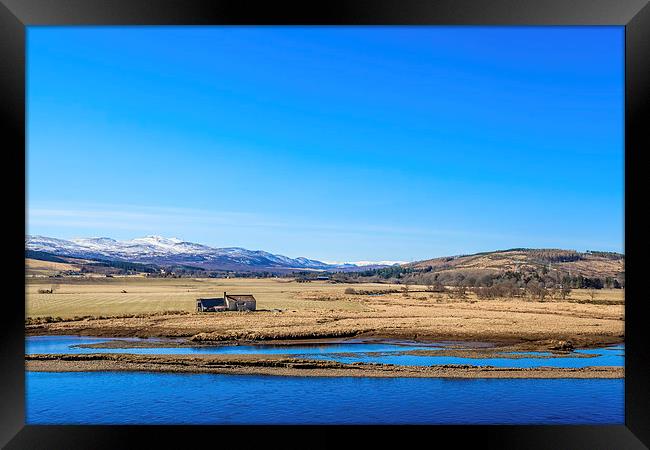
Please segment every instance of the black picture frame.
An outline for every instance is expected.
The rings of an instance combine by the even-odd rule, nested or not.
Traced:
[[[285,443],[292,438],[298,446],[297,433],[324,444],[338,442],[338,433],[345,432],[347,444],[360,438],[382,440],[390,433],[411,441],[414,431],[436,444],[450,438],[455,446],[469,444],[498,448],[636,449],[650,446],[650,377],[640,276],[643,268],[643,247],[639,245],[644,228],[642,196],[645,175],[642,161],[643,151],[648,151],[647,113],[650,103],[648,76],[650,72],[650,7],[647,0],[489,0],[371,0],[338,0],[292,3],[280,1],[162,0],[0,0],[0,109],[5,130],[2,136],[4,184],[9,207],[5,214],[11,237],[5,244],[5,257],[12,261],[5,273],[11,289],[5,292],[0,331],[2,335],[1,359],[0,444],[9,448],[114,448],[135,447],[137,441],[149,447],[189,447],[197,438],[210,443],[216,435],[213,427],[199,426],[25,426],[24,305],[24,244],[18,236],[25,236],[25,34],[25,26],[50,25],[257,25],[280,24],[321,25],[615,25],[625,26],[625,225],[626,285],[625,426],[518,426],[332,427],[325,432],[317,427],[228,427],[240,440]]]

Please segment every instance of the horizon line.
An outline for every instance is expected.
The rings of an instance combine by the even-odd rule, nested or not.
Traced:
[[[305,258],[332,265],[355,264],[369,265],[378,264],[393,265],[397,264],[402,265],[440,258],[451,257],[459,257],[470,256],[493,253],[500,253],[512,251],[547,250],[572,251],[579,253],[607,253],[625,256],[625,252],[591,249],[586,249],[582,251],[575,248],[543,247],[527,247],[517,246],[512,247],[466,253],[442,254],[422,259],[400,260],[368,260],[346,261],[341,262],[328,260],[327,258],[321,259],[315,257],[299,256],[292,258]],[[146,238],[160,238],[166,240],[178,240],[177,244],[185,243],[201,245],[215,250],[224,249],[242,249],[250,251],[270,253],[274,255],[286,256],[279,253],[274,253],[261,249],[256,249],[252,250],[245,247],[235,246],[215,247],[197,242],[189,241],[174,237],[167,237],[156,234],[148,234],[144,236],[128,239],[121,240],[106,236],[102,236],[80,237],[68,239],[37,234],[31,234],[25,233],[26,241],[31,238],[43,238],[60,240],[77,244],[74,240],[93,239],[109,239],[119,243],[133,241]]]

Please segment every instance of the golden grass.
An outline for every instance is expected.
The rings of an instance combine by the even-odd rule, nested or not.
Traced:
[[[195,300],[200,297],[222,296],[224,291],[232,293],[251,293],[257,298],[257,309],[268,310],[311,311],[315,312],[352,311],[372,313],[386,303],[404,306],[419,307],[441,303],[476,301],[474,295],[470,294],[467,300],[452,300],[445,294],[422,292],[411,292],[406,296],[400,292],[378,296],[346,294],[345,289],[352,287],[357,290],[376,291],[401,288],[395,285],[365,283],[361,284],[335,284],[322,281],[301,283],[286,279],[160,279],[135,277],[96,278],[32,278],[26,279],[26,317],[57,316],[61,317],[88,316],[101,316],[155,313],[167,311],[195,311]],[[595,290],[594,302],[605,301],[624,303],[624,290]],[[590,290],[573,290],[567,302],[591,302]],[[54,293],[44,294],[37,291],[54,287]],[[411,286],[412,291],[424,290],[424,286]]]
[[[26,270],[27,274],[35,276],[48,276],[56,274],[62,271],[74,271],[78,270],[78,267],[72,264],[56,262],[37,260],[29,258],[25,259]]]
[[[221,297],[224,291],[232,293],[251,293],[257,298],[257,309],[326,310],[357,310],[363,308],[360,303],[343,294],[348,285],[323,282],[301,283],[284,279],[161,279],[138,277],[116,277],[112,278],[96,278],[28,279],[26,283],[26,316],[31,317],[54,316],[68,317],[87,315],[113,315],[149,313],[173,310],[194,311],[197,297]],[[376,284],[359,284],[354,287],[366,289],[381,289],[389,286]],[[54,294],[38,294],[41,289],[49,289],[54,286]]]

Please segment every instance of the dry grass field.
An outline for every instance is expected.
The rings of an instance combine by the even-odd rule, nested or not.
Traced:
[[[368,336],[419,339],[503,340],[523,342],[537,341],[543,347],[551,340],[571,340],[580,346],[622,341],[624,334],[624,290],[574,290],[567,300],[552,299],[542,302],[523,298],[479,300],[472,294],[463,299],[451,298],[448,294],[418,291],[424,287],[411,287],[411,292],[403,293],[398,285],[374,284],[337,284],[324,281],[301,283],[287,279],[150,279],[139,277],[110,278],[27,279],[26,315],[31,319],[26,331],[31,334],[77,334],[111,336],[174,336],[191,338],[196,341],[307,339],[353,336]],[[258,312],[194,313],[196,297],[221,296],[224,290],[233,293],[252,293],[258,300]],[[49,316],[65,319],[42,323],[37,319]],[[357,291],[367,291],[364,295],[350,293],[351,286]],[[164,311],[186,311],[186,314],[165,314]],[[81,320],[70,320],[77,316],[95,316]],[[47,289],[53,289],[53,293],[38,293]],[[385,291],[378,295],[366,295],[377,291]],[[118,316],[141,315],[135,318]]]
[[[29,258],[25,258],[25,265],[26,273],[32,276],[37,276],[46,277],[64,271],[74,271],[78,269],[75,265],[71,264],[39,260]]]
[[[170,311],[194,311],[197,297],[221,297],[224,291],[235,294],[251,293],[257,298],[257,309],[330,310],[363,310],[363,305],[352,296],[343,295],[348,285],[323,282],[299,283],[285,279],[191,279],[185,278],[169,279],[134,276],[109,278],[35,278],[26,280],[26,316],[31,317],[53,316],[68,317],[90,315],[117,315],[151,313]],[[382,284],[355,284],[355,288],[372,290],[398,287]],[[38,291],[51,289],[53,293],[43,294]]]
[[[257,298],[257,309],[266,310],[279,309],[283,310],[346,311],[374,311],[373,300],[388,301],[395,299],[401,303],[412,301],[419,306],[451,301],[446,294],[422,292],[410,292],[406,298],[401,292],[375,296],[346,294],[346,288],[369,291],[399,290],[402,286],[382,284],[341,284],[322,281],[299,283],[289,279],[191,279],[185,278],[169,279],[134,276],[109,278],[32,278],[26,280],[26,317],[58,316],[63,318],[78,316],[143,314],[170,311],[181,311],[194,312],[195,300],[200,297],[221,296],[224,291],[235,294],[251,293]],[[573,290],[567,301],[592,302],[592,292],[595,302],[624,302],[624,290],[603,289],[591,292],[587,290]],[[474,294],[469,294],[468,300],[454,300],[461,303],[475,301]],[[410,286],[411,291],[425,290],[423,286]],[[51,288],[54,293],[38,293]]]

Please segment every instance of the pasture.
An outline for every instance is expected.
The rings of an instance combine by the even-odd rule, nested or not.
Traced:
[[[147,278],[139,276],[109,278],[101,277],[69,277],[59,278],[37,277],[26,279],[26,317],[58,316],[64,318],[78,316],[103,316],[157,313],[167,311],[194,311],[196,297],[220,297],[226,291],[232,294],[252,294],[256,297],[258,310],[286,310],[324,312],[343,311],[372,312],[385,302],[406,307],[410,305],[420,307],[430,304],[471,302],[477,300],[471,292],[466,299],[450,299],[447,294],[424,292],[425,286],[410,286],[410,292],[402,293],[403,286],[396,285],[364,283],[356,284],[332,283],[325,281],[299,283],[291,279],[277,278],[255,279],[238,278],[224,279],[166,278]],[[623,304],[625,291],[603,289],[590,292],[586,290],[572,290],[568,301],[586,303],[613,302]],[[350,293],[349,287],[359,292],[399,291],[380,295],[362,295]],[[549,299],[549,304],[557,301]]]
[[[108,278],[31,278],[26,280],[26,317],[56,316],[65,317],[92,315],[117,315],[151,313],[167,311],[194,311],[198,297],[221,297],[224,291],[234,294],[252,294],[257,298],[257,309],[333,310],[352,310],[361,308],[361,303],[345,299],[343,293],[347,285],[322,282],[300,283],[285,279],[194,279],[190,278],[160,279],[136,276]],[[389,286],[367,284],[362,286],[367,289],[387,288]],[[52,290],[52,293],[38,293],[45,290]]]

